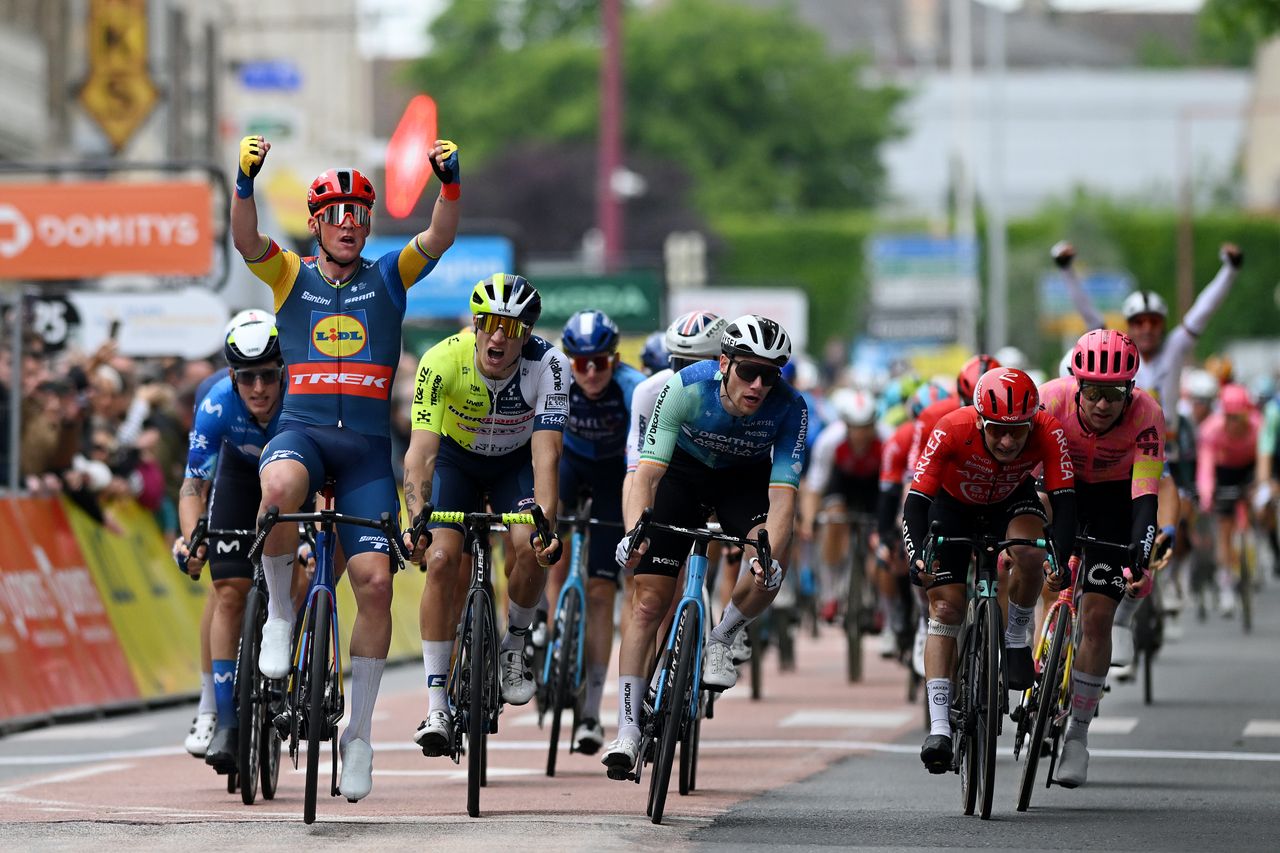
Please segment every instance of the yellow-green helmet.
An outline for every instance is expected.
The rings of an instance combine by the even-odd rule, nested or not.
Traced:
[[[542,305],[540,294],[523,276],[498,273],[476,283],[469,299],[472,315],[489,314],[514,318],[530,326],[534,325],[540,316]]]

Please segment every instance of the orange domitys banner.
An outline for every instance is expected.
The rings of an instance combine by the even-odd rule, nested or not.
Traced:
[[[31,535],[19,513],[16,499],[0,500],[0,540],[4,543],[0,551],[0,598],[20,640],[19,648],[26,677],[7,688],[36,695],[45,712],[64,710],[90,710],[99,704],[98,698],[83,677],[77,657],[79,652],[70,614],[61,609],[48,559],[41,562],[33,552],[30,539]]]
[[[59,279],[90,278],[123,273],[200,276],[211,272],[215,239],[211,223],[211,187],[198,181],[149,182],[0,182],[0,279]]]
[[[87,700],[100,707],[109,707],[138,701],[139,693],[127,660],[117,638],[101,596],[59,501],[54,498],[29,498],[10,501],[8,508],[28,537],[27,546],[57,600],[64,624],[72,637],[74,667],[78,684]]]

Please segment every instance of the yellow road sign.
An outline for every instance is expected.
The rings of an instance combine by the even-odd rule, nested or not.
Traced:
[[[146,0],[91,0],[89,12],[88,42],[90,55],[88,78],[80,93],[80,100],[86,111],[100,126],[117,151],[123,148],[154,108],[159,96],[148,69],[148,24]]]

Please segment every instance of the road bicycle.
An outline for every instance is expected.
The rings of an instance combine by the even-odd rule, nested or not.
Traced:
[[[767,532],[762,528],[754,541],[703,528],[689,528],[663,524],[651,520],[651,510],[645,509],[631,538],[632,548],[644,541],[648,530],[661,529],[691,539],[694,545],[685,565],[685,586],[676,607],[659,671],[652,708],[643,707],[639,757],[635,767],[624,777],[640,783],[645,764],[652,764],[647,812],[653,824],[661,824],[677,745],[682,748],[682,794],[692,789],[697,743],[693,737],[699,715],[702,689],[701,674],[708,618],[703,595],[708,567],[707,549],[710,542],[753,547],[762,566],[772,565]],[[684,751],[689,752],[689,761],[683,761]]]
[[[334,736],[345,709],[335,588],[336,576],[334,565],[338,523],[379,530],[387,540],[392,574],[401,569],[408,556],[400,539],[398,521],[387,511],[377,521],[344,514],[329,507],[306,513],[282,513],[272,505],[259,520],[259,530],[249,555],[260,573],[261,554],[269,531],[278,523],[318,525],[315,535],[315,569],[295,626],[291,668],[287,678],[283,710],[274,720],[281,737],[288,737],[288,753],[296,770],[300,755],[300,744],[305,742],[307,755],[303,818],[306,825],[315,821],[321,742],[331,741],[331,796],[338,796],[338,751]],[[332,484],[328,482],[322,492],[326,505],[332,502]],[[421,521],[413,527],[414,539],[421,532]]]
[[[950,718],[955,738],[952,769],[961,775],[963,814],[972,815],[980,803],[980,818],[989,820],[993,800],[997,742],[1008,703],[1004,650],[1004,622],[997,596],[999,554],[1010,547],[1024,546],[1049,550],[1051,565],[1055,565],[1048,539],[1003,538],[989,534],[965,537],[940,535],[935,519],[926,542],[924,566],[932,567],[939,547],[945,545],[967,545],[976,555],[973,592],[969,599],[965,618],[958,641],[957,666],[953,684]]]
[[[496,525],[529,525],[535,527],[544,545],[551,542],[551,530],[541,509],[535,504],[529,513],[501,513],[442,511],[424,512],[432,523],[462,525],[471,557],[471,578],[456,635],[452,665],[447,686],[447,694],[454,721],[450,755],[456,765],[464,754],[468,760],[467,810],[470,817],[480,817],[480,788],[487,786],[487,738],[498,731],[497,723],[502,704],[498,656],[500,651],[492,586],[492,559],[490,537]]]

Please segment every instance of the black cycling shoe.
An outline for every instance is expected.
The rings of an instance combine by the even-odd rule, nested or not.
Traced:
[[[1031,688],[1035,681],[1034,664],[1030,647],[1024,646],[1020,647],[1008,648],[1006,652],[1008,675],[1008,685],[1010,689],[1023,691]]]
[[[932,774],[941,774],[952,770],[953,750],[951,737],[942,735],[930,735],[925,739],[921,752],[921,759],[927,770]]]
[[[215,769],[220,776],[237,768],[238,756],[238,729],[233,727],[224,727],[216,730],[211,740],[205,756],[205,763]]]

